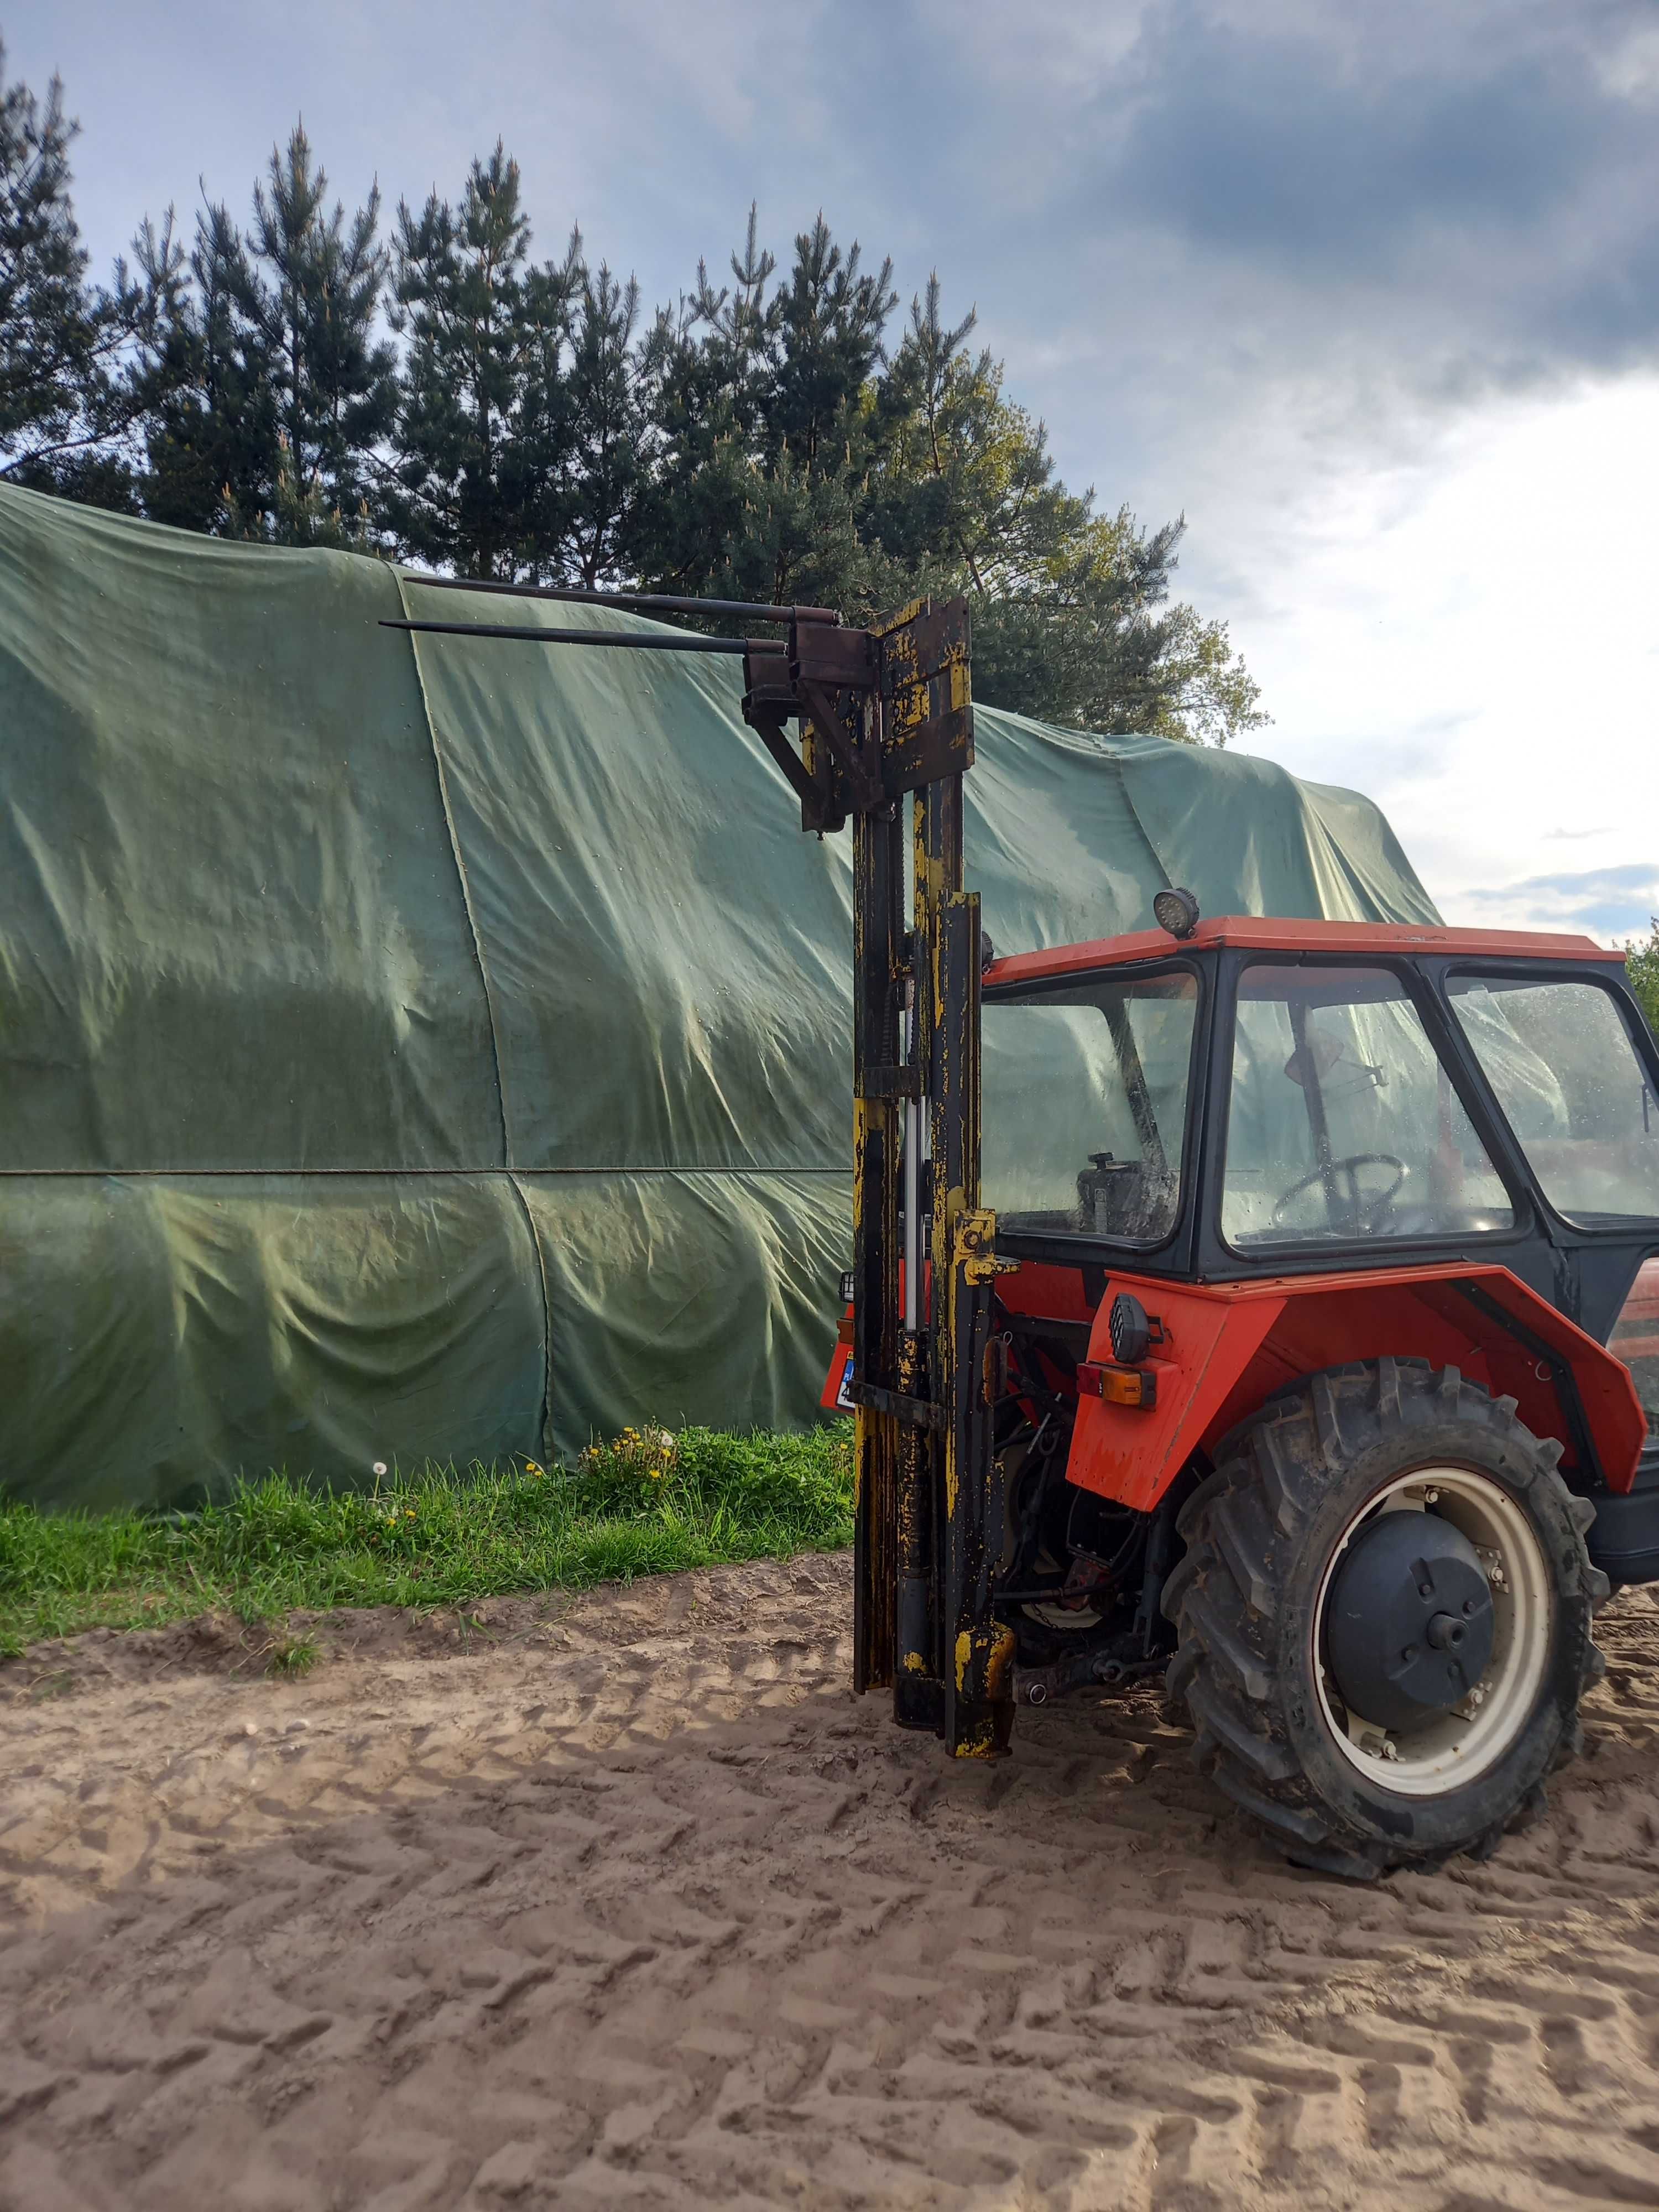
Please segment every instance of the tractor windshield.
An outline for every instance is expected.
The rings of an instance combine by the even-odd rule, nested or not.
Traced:
[[[982,1187],[985,1200],[1008,1230],[1098,1237],[1140,1244],[1159,1242],[1172,1231],[1178,1212],[1198,983],[1189,969],[1128,979],[1095,977],[1026,1001],[987,1000],[982,1022]]]
[[[1454,1009],[1544,1192],[1560,1212],[1575,1218],[1659,1217],[1659,1111],[1652,1088],[1612,995],[1593,981],[1534,976],[1453,976],[1448,988]]]
[[[1514,1218],[1509,1195],[1470,1121],[1402,981],[1389,970],[1363,968],[1299,967],[1265,962],[1245,968],[1239,981],[1221,1216],[1222,1234],[1237,1249],[1327,1240],[1349,1242],[1490,1232],[1510,1228]]]

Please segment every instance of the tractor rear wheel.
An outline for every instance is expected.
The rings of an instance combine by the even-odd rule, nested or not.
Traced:
[[[1164,1589],[1163,1608],[1179,1632],[1168,1689],[1191,1713],[1197,1762],[1300,1863],[1360,1879],[1402,1865],[1435,1865],[1459,1851],[1486,1856],[1509,1827],[1542,1809],[1544,1778],[1579,1747],[1579,1695],[1603,1668],[1590,1637],[1591,1616],[1610,1586],[1589,1559],[1583,1537],[1594,1508],[1569,1492],[1556,1471],[1560,1444],[1535,1436],[1516,1419],[1514,1405],[1426,1362],[1388,1358],[1322,1372],[1272,1400],[1218,1449],[1216,1472],[1192,1495],[1177,1523],[1188,1549]]]

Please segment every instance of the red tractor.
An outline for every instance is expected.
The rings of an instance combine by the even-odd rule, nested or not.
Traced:
[[[963,881],[963,777],[974,758],[966,605],[919,603],[861,629],[825,610],[452,581],[452,587],[692,616],[704,631],[412,623],[394,626],[592,647],[742,655],[744,717],[820,836],[853,825],[854,1267],[843,1286],[850,1310],[825,1399],[856,1411],[855,1686],[890,1689],[899,1723],[937,1731],[955,1757],[1006,1753],[1017,1704],[1164,1668],[1217,1782],[1303,1863],[1355,1877],[1492,1849],[1577,1744],[1579,1696],[1599,1670],[1590,1618],[1613,1583],[1659,1579],[1659,1454],[1645,1440],[1659,1372],[1659,1053],[1613,956],[1583,939],[1323,922],[1200,918],[1191,894],[1166,886],[1149,933],[994,960]],[[717,635],[738,622],[781,635]]]
[[[1659,1055],[1614,956],[1582,938],[1238,918],[1201,921],[1186,894],[1159,895],[1165,929],[993,961],[982,975],[983,1184],[1000,1261],[988,1333],[1000,1523],[988,1607],[1012,1634],[1012,1685],[1024,1701],[1162,1669],[1196,1729],[1198,1761],[1301,1863],[1353,1876],[1492,1849],[1578,1742],[1578,1698],[1601,1670],[1590,1618],[1613,1583],[1659,1578],[1659,1457],[1644,1419],[1659,1396]],[[826,1398],[845,1401],[850,1346],[838,1352]]]

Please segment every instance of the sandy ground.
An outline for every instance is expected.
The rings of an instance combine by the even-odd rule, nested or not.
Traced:
[[[844,1690],[849,1570],[837,1557],[690,1576],[580,1599],[491,1604],[480,1627],[372,1613],[336,1618],[310,1678],[276,1681],[222,1629],[85,1638],[0,1668],[0,2204],[9,2212],[631,2206],[1317,2207],[1458,2212],[1659,2204],[1659,1605],[1627,1594],[1601,1617],[1610,1670],[1589,1712],[1589,1756],[1556,1785],[1549,1818],[1486,1863],[1358,1890],[1285,1869],[1196,1773],[1152,1691],[1024,1716],[1014,1760],[957,1769]]]

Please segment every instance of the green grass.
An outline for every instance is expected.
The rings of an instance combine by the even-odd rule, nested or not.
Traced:
[[[265,1655],[267,1671],[273,1674],[295,1679],[301,1678],[309,1673],[319,1655],[315,1637],[283,1636],[274,1642]]]
[[[0,1656],[14,1656],[28,1643],[97,1626],[152,1626],[222,1607],[256,1625],[295,1610],[367,1605],[460,1607],[492,1595],[550,1588],[578,1589],[608,1580],[844,1545],[852,1540],[850,1423],[798,1436],[685,1430],[665,1445],[654,1430],[592,1449],[571,1468],[430,1467],[385,1480],[373,1494],[318,1492],[280,1474],[241,1485],[225,1499],[190,1516],[42,1514],[26,1505],[0,1505]],[[317,1655],[309,1638],[275,1643],[269,1661],[282,1673],[303,1674]]]

